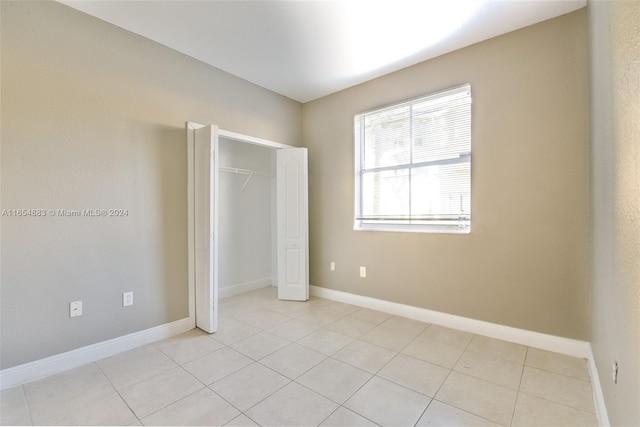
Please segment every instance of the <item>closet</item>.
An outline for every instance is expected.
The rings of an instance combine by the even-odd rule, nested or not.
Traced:
[[[266,286],[277,285],[276,272],[277,268],[276,257],[276,182],[275,163],[276,149],[232,140],[219,137],[219,204],[218,219],[219,279],[218,296],[222,298]]]
[[[279,299],[305,301],[309,298],[308,243],[308,193],[307,150],[220,129],[214,125],[205,126],[190,122],[187,124],[188,198],[189,313],[194,325],[210,333],[217,331],[218,298],[232,295],[265,286],[277,285]]]

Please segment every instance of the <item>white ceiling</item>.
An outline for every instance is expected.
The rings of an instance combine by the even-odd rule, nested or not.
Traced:
[[[242,1],[238,0],[216,1],[176,1],[58,0],[64,4],[157,42],[237,76],[298,101],[306,102],[460,48],[585,7],[586,0],[429,0]]]

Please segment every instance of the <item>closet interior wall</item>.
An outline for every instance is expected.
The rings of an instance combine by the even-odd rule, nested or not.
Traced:
[[[219,253],[219,297],[224,298],[254,289],[276,284],[276,258],[275,237],[276,227],[275,200],[276,180],[275,149],[260,146],[221,137],[219,141]]]

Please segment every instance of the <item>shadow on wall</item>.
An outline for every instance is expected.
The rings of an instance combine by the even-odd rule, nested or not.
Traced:
[[[157,302],[155,311],[162,307],[162,315],[168,322],[188,317],[188,266],[187,243],[187,154],[186,133],[185,129],[150,123],[136,123],[134,127],[137,134],[133,141],[137,146],[135,150],[136,162],[146,165],[146,169],[151,173],[136,177],[142,180],[143,188],[147,187],[152,194],[148,194],[146,205],[139,205],[136,200],[137,217],[136,226],[148,231],[148,242],[155,242],[151,248],[147,248],[156,259],[155,266],[161,266],[161,271],[150,272],[154,277],[150,280],[157,280],[158,287],[151,286],[146,289],[158,289],[160,295],[146,295],[147,300]]]

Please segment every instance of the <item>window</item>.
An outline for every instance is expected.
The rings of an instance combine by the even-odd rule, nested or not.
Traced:
[[[425,231],[465,233],[470,232],[471,212],[471,87],[467,84],[416,99],[361,114],[355,115],[355,230]]]

